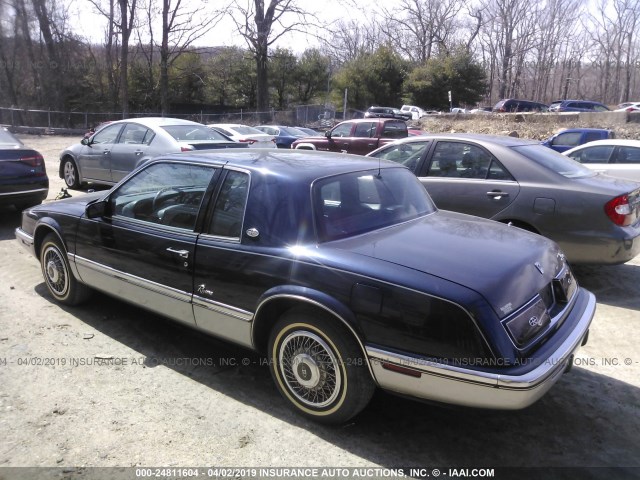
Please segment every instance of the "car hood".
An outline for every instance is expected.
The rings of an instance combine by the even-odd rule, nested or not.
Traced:
[[[107,189],[103,191],[95,192],[73,196],[70,198],[44,203],[32,209],[33,210],[40,210],[50,212],[57,212],[68,215],[81,217],[84,213],[87,205],[91,202],[104,197],[108,193]]]
[[[440,211],[420,219],[351,238],[332,242],[334,247],[369,258],[392,263],[451,281],[480,293],[493,307],[499,317],[503,317],[524,304],[551,282],[564,265],[563,257],[555,243],[541,236],[513,227],[476,217],[445,211]]]

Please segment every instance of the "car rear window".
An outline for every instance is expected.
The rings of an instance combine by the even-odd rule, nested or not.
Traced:
[[[355,235],[400,223],[434,212],[436,209],[427,192],[415,175],[405,168],[385,168],[351,173],[325,178],[314,183],[313,192],[317,230],[321,241],[328,241]]]
[[[228,141],[228,138],[222,134],[208,127],[197,125],[170,125],[161,127],[170,134],[175,140],[180,141],[217,140]]]
[[[510,148],[546,168],[567,178],[582,178],[594,176],[597,173],[591,170],[570,158],[541,145],[526,145],[522,146],[514,146]]]

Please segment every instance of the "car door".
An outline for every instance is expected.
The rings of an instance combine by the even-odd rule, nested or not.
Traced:
[[[510,205],[521,191],[519,185],[502,164],[489,151],[478,145],[462,141],[438,140],[430,150],[428,161],[424,162],[419,177],[438,208],[489,218],[493,218]]]
[[[587,146],[567,155],[571,158],[579,162],[600,173],[607,173],[610,168],[610,162],[614,159],[615,146],[611,145],[597,145],[593,146]]]
[[[597,171],[612,176],[628,180],[640,181],[640,148],[638,147],[620,145],[615,147],[609,159],[609,163],[603,164],[586,165]]]
[[[111,153],[111,182],[117,183],[137,167],[140,161],[147,156],[150,145],[156,135],[152,130],[142,125],[133,122],[126,124],[117,142],[112,146]]]
[[[193,308],[196,324],[214,335],[251,346],[251,321],[258,298],[269,286],[269,278],[273,278],[281,268],[277,265],[282,262],[274,257],[257,253],[252,245],[244,245],[242,241],[244,226],[245,209],[251,182],[249,172],[237,169],[225,169],[221,176],[213,205],[205,224],[203,232],[198,241],[196,254],[197,260],[194,276]]]
[[[117,124],[107,126],[90,138],[89,142],[82,150],[77,159],[84,180],[93,180],[107,182],[111,182],[111,150],[118,139],[123,126],[122,122]]]
[[[351,144],[353,123],[343,123],[336,126],[334,129],[330,131],[330,135],[326,144],[326,149],[330,151],[347,153]]]
[[[346,153],[364,155],[376,148],[378,144],[377,133],[377,129],[379,122],[375,121],[376,122],[362,122],[356,123],[350,138],[344,138],[345,146]]]
[[[195,247],[197,239],[196,226],[220,169],[215,166],[168,162],[150,164],[119,186],[107,197],[105,216],[92,219],[83,217],[79,225],[75,251],[75,262],[82,280],[94,287],[177,320],[194,324],[192,302]]]

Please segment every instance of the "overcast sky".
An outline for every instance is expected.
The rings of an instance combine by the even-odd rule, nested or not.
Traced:
[[[359,0],[356,8],[354,0],[297,0],[297,4],[306,10],[316,14],[321,24],[328,24],[339,19],[347,21],[354,19],[363,19],[375,5],[375,0]],[[96,43],[104,42],[105,35],[106,19],[96,11],[95,7],[87,0],[76,0],[71,8],[72,22],[74,32]],[[233,21],[227,17],[222,20],[208,35],[196,43],[201,46],[246,46],[244,39],[235,32],[235,26]],[[291,49],[298,53],[318,45],[318,41],[312,36],[297,34],[284,37],[275,45]],[[220,0],[204,0],[202,9],[211,8]],[[188,4],[189,8],[200,0],[190,0]],[[385,6],[390,6],[394,0],[385,0]],[[136,43],[136,38],[132,37],[131,43]]]

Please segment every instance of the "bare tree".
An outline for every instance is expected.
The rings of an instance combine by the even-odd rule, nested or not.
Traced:
[[[325,50],[334,61],[338,65],[354,60],[361,55],[366,54],[373,54],[382,43],[382,34],[377,24],[370,20],[365,22],[352,20],[348,22],[342,21],[337,22],[335,26],[331,28],[329,38],[324,40]]]
[[[268,4],[263,0],[234,0],[233,7],[233,18],[239,33],[244,37],[255,60],[257,76],[257,109],[261,112],[265,112],[269,106],[268,81],[268,71],[269,49],[274,43],[287,34],[295,32],[307,33],[309,28],[315,26],[311,20],[315,20],[315,16],[297,5],[297,0],[268,0]]]
[[[383,8],[382,12],[383,20],[381,24],[381,29],[394,47],[414,62],[423,63],[431,58],[433,54],[441,52],[445,53],[451,50],[456,30],[460,27],[458,19],[465,3],[463,0],[400,0],[397,7],[391,9]]]
[[[128,117],[129,107],[128,70],[129,66],[129,41],[136,24],[136,8],[137,0],[89,0],[97,10],[101,14],[107,19],[106,50],[107,65],[110,87],[115,91],[117,86],[119,91],[120,107],[124,118]],[[114,45],[117,46],[116,36],[120,38],[119,47],[119,81],[117,85],[114,74],[115,66],[113,55]]]

